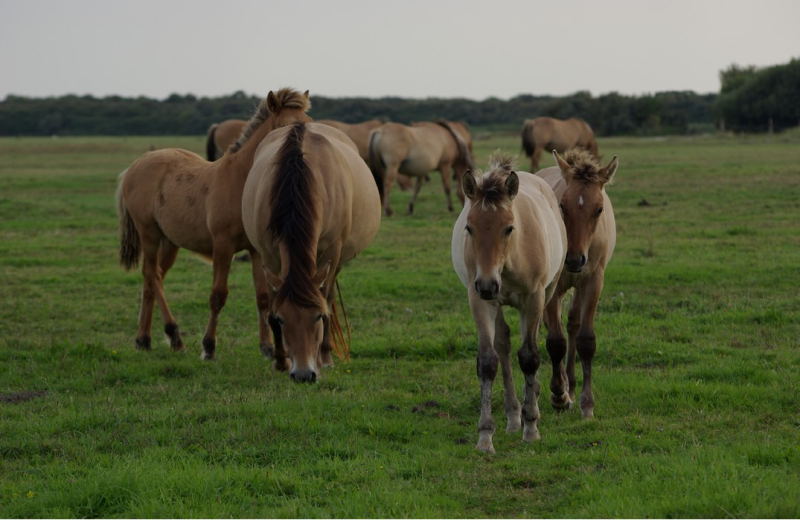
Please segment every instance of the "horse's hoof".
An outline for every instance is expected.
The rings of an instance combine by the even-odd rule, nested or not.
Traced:
[[[151,351],[151,337],[147,336],[136,339],[136,350]]]
[[[260,344],[260,351],[263,356],[268,359],[274,359],[274,346],[271,344],[265,343],[267,344]]]
[[[568,411],[571,407],[572,402],[571,402],[567,393],[563,394],[560,398],[551,393],[550,399],[553,409],[557,412],[561,412]]]
[[[541,439],[538,429],[538,427],[534,426],[530,427],[526,425],[523,431],[522,442],[529,442],[536,441]]]
[[[496,453],[491,440],[487,442],[480,440],[476,446],[478,450],[492,455]]]
[[[508,424],[506,429],[506,433],[514,433],[518,432],[521,428],[521,423],[519,422],[515,422],[517,423],[510,423]]]
[[[289,370],[290,368],[290,364],[288,360],[284,358],[284,359],[280,361],[276,359],[273,364],[273,368],[277,371],[281,372],[285,372]]]

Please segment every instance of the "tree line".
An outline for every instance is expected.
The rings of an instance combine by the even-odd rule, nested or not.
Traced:
[[[800,119],[800,60],[792,60],[789,64],[761,69],[733,65],[719,74],[722,86],[720,94],[700,94],[690,91],[673,91],[637,96],[624,95],[614,92],[597,96],[581,91],[565,96],[539,96],[524,94],[505,100],[490,98],[480,101],[457,98],[410,99],[395,97],[373,98],[334,98],[312,95],[311,116],[315,119],[333,119],[353,123],[376,118],[403,123],[441,118],[463,121],[474,127],[519,130],[525,119],[541,116],[561,118],[579,117],[587,121],[599,136],[685,134],[712,131],[722,121],[729,130],[766,131],[767,120],[772,119],[775,130],[797,126]],[[33,98],[10,95],[0,102],[0,136],[73,135],[203,135],[212,123],[230,119],[248,119],[261,98],[239,91],[232,94],[215,98],[175,94],[161,100],[144,97],[128,98],[117,96],[97,97],[72,95],[44,98]]]

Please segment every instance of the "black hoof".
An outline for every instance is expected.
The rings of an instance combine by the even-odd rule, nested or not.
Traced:
[[[151,351],[151,337],[147,336],[136,339],[136,347],[138,350]]]

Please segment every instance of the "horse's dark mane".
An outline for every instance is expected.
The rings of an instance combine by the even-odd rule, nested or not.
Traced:
[[[443,119],[438,119],[435,123],[443,127],[452,135],[456,142],[459,154],[463,162],[467,164],[469,170],[475,170],[475,165],[472,159],[467,143],[459,133],[454,130],[449,122]]]
[[[287,300],[300,307],[317,307],[326,305],[324,299],[312,282],[316,272],[316,231],[319,219],[318,208],[314,203],[314,177],[303,155],[303,144],[306,134],[306,123],[296,123],[290,127],[283,144],[276,155],[277,172],[269,199],[271,214],[268,230],[274,240],[281,242],[286,249],[289,260],[288,273],[283,284],[276,295],[276,305]]]
[[[489,169],[485,172],[478,172],[478,176],[481,180],[477,187],[477,198],[481,203],[484,208],[494,208],[500,205],[506,204],[508,196],[505,186],[506,181],[509,175],[513,171],[514,165],[514,158],[512,155],[503,153],[497,150],[490,156],[489,163]]]
[[[601,167],[596,158],[590,152],[583,148],[579,147],[575,147],[566,152],[564,159],[570,166],[571,178],[586,183],[605,183],[606,179],[602,178],[599,174]]]
[[[237,140],[228,148],[228,153],[235,153],[242,148],[255,131],[267,120],[272,116],[278,115],[271,113],[268,104],[268,98],[264,98],[257,107],[253,115]],[[310,101],[301,93],[290,88],[283,88],[274,93],[278,103],[278,111],[287,108],[295,108],[307,111],[311,108]]]

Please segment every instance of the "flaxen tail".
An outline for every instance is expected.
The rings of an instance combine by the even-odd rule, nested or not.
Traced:
[[[522,134],[522,146],[525,153],[529,158],[533,155],[535,148],[535,144],[533,136],[534,124],[534,120],[526,120],[523,127]]]
[[[126,169],[119,176],[119,184],[116,193],[116,197],[117,211],[119,219],[120,257],[120,264],[127,270],[137,268],[141,251],[141,242],[140,237],[131,217],[127,210],[122,194],[122,182],[127,171]]]
[[[384,203],[384,185],[385,171],[382,158],[379,150],[381,137],[381,129],[376,129],[371,132],[369,138],[369,143],[368,147],[369,153],[369,166],[377,185],[380,197],[381,203]]]
[[[216,160],[217,149],[215,142],[215,134],[218,124],[214,123],[216,124],[212,124],[208,131],[207,137],[206,150],[207,156],[207,160],[212,162]]]

